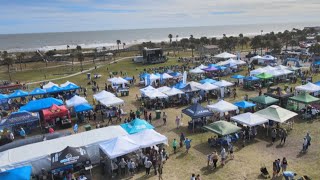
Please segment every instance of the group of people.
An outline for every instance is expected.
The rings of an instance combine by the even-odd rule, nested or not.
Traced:
[[[280,159],[276,159],[273,163],[273,178],[279,176],[281,171],[282,171],[282,173],[286,171],[287,170],[288,162],[286,158],[287,157],[283,157],[282,162]]]

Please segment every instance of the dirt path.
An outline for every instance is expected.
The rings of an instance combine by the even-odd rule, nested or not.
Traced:
[[[79,72],[65,76],[57,78],[50,79],[46,79],[46,81],[51,81],[63,79],[68,78],[79,75],[80,74],[86,73],[91,71],[95,69],[95,67],[91,67],[93,68],[89,68],[88,70],[81,71],[83,72]],[[132,58],[133,57],[125,57],[118,59],[110,62],[110,63],[114,63],[120,61]],[[29,85],[40,83],[44,81],[42,80],[40,81],[36,81],[28,83],[26,84]],[[108,62],[108,64],[104,64],[98,65],[96,67],[97,69],[105,66],[109,64]],[[59,67],[58,65],[57,67]]]

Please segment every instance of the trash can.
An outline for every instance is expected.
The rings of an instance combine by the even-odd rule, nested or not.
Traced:
[[[91,126],[92,125],[88,124],[84,126],[85,130],[86,131],[90,131],[91,130]]]
[[[156,119],[160,119],[161,117],[161,111],[160,110],[156,110]]]

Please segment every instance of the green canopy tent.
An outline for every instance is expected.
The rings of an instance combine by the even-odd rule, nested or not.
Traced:
[[[299,110],[299,103],[306,105],[309,104],[320,101],[320,99],[310,95],[309,93],[304,92],[300,94],[289,98],[290,101],[295,102],[298,104],[290,103],[289,103],[287,108],[294,111]]]
[[[264,107],[275,104],[279,102],[279,100],[269,96],[263,95],[262,96],[258,96],[253,98],[250,98],[249,100],[257,104],[258,104],[258,108],[261,108],[261,106]]]
[[[223,136],[224,136],[235,133],[241,130],[241,128],[229,122],[220,120],[205,126],[202,128],[204,129],[217,134]]]
[[[262,86],[264,87],[269,86],[273,83],[272,82],[268,82],[269,79],[273,78],[273,75],[272,75],[268,73],[264,73],[266,72],[260,74],[259,73],[256,77],[264,81],[262,81]]]

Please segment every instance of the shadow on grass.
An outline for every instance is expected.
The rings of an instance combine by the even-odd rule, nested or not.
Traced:
[[[178,156],[177,154],[176,159],[181,159],[188,155],[189,154],[185,152],[187,151],[182,151]]]
[[[299,158],[300,158],[307,154],[307,152],[305,152],[299,151],[299,152],[296,157]]]
[[[260,173],[257,177],[257,179],[270,179],[271,175],[270,177],[270,174],[266,177],[261,174]]]
[[[194,149],[200,152],[205,155],[211,154],[215,149],[218,153],[221,149],[221,147],[220,146],[214,147],[210,147],[208,143],[203,143],[193,146]]]
[[[155,175],[151,172],[150,171],[150,175],[145,175],[141,177],[135,179],[138,180],[143,180],[153,178],[153,180],[156,176],[157,178],[157,175]]]

